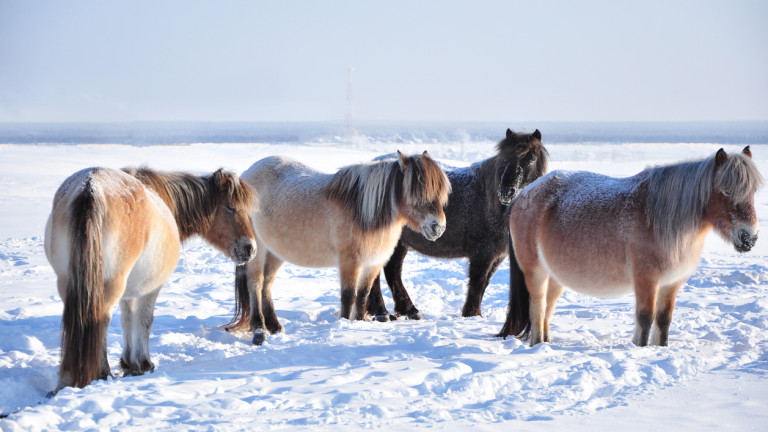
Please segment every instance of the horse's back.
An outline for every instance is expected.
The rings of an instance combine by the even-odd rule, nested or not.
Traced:
[[[261,242],[275,255],[286,261],[309,267],[328,267],[337,265],[337,252],[332,241],[337,235],[334,231],[344,223],[341,209],[329,201],[323,190],[333,176],[313,169],[293,159],[282,156],[272,156],[260,160],[255,163],[242,174],[241,178],[253,186],[257,193],[257,202],[253,217],[254,229]]]

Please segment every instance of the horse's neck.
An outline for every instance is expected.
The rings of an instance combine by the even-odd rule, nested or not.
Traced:
[[[207,195],[207,190],[202,193],[196,193],[198,188],[202,186],[196,181],[202,181],[198,178],[190,179],[173,179],[174,184],[169,185],[166,194],[167,198],[163,198],[173,215],[178,227],[181,240],[183,241],[192,236],[198,234],[203,235],[209,230],[211,223],[212,210],[210,205],[204,199]],[[205,184],[201,187],[205,190]]]
[[[498,195],[499,187],[499,180],[496,176],[496,166],[498,155],[477,163],[479,164],[475,173],[477,185],[482,187],[482,191],[485,191],[487,205],[502,212],[506,209],[499,201]]]

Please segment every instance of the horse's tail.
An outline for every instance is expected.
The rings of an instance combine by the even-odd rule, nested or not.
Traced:
[[[506,320],[500,333],[495,336],[505,338],[509,335],[513,335],[523,340],[527,340],[530,334],[531,328],[531,324],[529,311],[530,301],[530,296],[525,281],[524,275],[515,257],[513,242],[510,234],[509,236],[508,243],[508,254],[510,265],[510,294]]]
[[[245,265],[238,265],[235,269],[235,311],[232,320],[224,328],[229,331],[246,329],[250,322],[251,309],[250,304],[250,296],[248,288],[248,282],[247,269]]]
[[[104,351],[108,319],[104,295],[104,256],[102,244],[103,234],[103,221],[105,214],[105,202],[95,191],[89,178],[80,194],[71,203],[69,210],[71,218],[70,232],[71,246],[69,269],[69,278],[64,301],[64,309],[62,318],[61,363],[60,375],[66,383],[82,388],[97,378],[105,378],[109,371],[108,365],[104,371],[103,365],[108,363],[102,357]]]

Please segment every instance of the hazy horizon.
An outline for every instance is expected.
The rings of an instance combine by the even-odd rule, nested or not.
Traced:
[[[351,67],[352,111],[356,122],[609,122],[768,121],[768,25],[768,1],[653,1],[640,4],[603,1],[530,3],[494,1],[471,4],[456,1],[388,2],[325,1],[257,2],[142,1],[127,3],[89,1],[59,2],[48,0],[28,2],[0,1],[0,122],[118,122],[149,121],[342,122],[347,112],[347,79]]]

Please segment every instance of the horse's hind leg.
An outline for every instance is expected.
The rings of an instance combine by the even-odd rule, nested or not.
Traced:
[[[543,327],[544,333],[543,338],[544,342],[551,342],[550,331],[550,320],[555,308],[556,303],[565,288],[551,277],[549,279],[546,300],[546,305],[545,318]]]
[[[487,257],[471,257],[469,264],[469,279],[466,299],[462,311],[462,317],[481,316],[481,304],[484,292],[496,270],[503,260],[503,257],[494,259]]]
[[[368,314],[375,317],[376,321],[384,322],[397,319],[394,315],[390,315],[386,308],[380,286],[380,275],[377,275],[373,280],[369,294],[366,309]]]
[[[137,298],[124,299],[120,301],[121,311],[121,321],[124,338],[124,347],[120,362],[124,375],[139,375],[155,369],[149,355],[149,337],[154,318],[154,309],[157,297],[160,291],[160,286],[149,293]]]
[[[654,325],[651,334],[651,344],[655,345],[664,346],[668,346],[668,333],[675,304],[676,296],[680,288],[684,281],[680,281],[676,283],[659,289]]]
[[[409,248],[399,241],[392,255],[387,263],[384,267],[384,272],[385,278],[390,288],[395,306],[394,308],[396,316],[405,316],[411,319],[418,320],[423,319],[422,315],[413,303],[402,281],[402,267]]]
[[[545,321],[547,309],[547,296],[549,275],[542,268],[538,268],[525,273],[525,279],[528,289],[530,297],[530,302],[529,311],[531,324],[530,347],[545,341]]]

